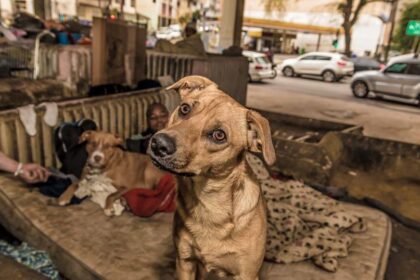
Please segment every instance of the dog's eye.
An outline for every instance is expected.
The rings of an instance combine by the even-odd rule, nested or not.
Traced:
[[[211,134],[212,139],[217,143],[224,143],[226,140],[226,135],[224,131],[220,129],[215,129]]]
[[[189,104],[184,103],[180,105],[179,111],[180,115],[186,116],[187,115],[191,112],[191,108]]]

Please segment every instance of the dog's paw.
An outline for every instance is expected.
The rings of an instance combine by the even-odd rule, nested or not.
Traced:
[[[104,212],[106,216],[110,217],[115,215],[115,212],[113,208],[109,208],[111,209],[104,209]]]
[[[71,201],[63,200],[59,200],[59,198],[56,204],[57,205],[61,206],[65,206],[69,204],[70,202]]]

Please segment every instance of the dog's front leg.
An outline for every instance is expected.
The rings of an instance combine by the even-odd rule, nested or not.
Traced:
[[[71,201],[72,198],[78,187],[78,184],[71,184],[66,190],[66,191],[62,193],[58,199],[58,205],[63,206],[68,205]]]
[[[190,260],[182,259],[178,257],[176,260],[176,271],[177,279],[180,280],[196,280],[197,264],[195,261]]]
[[[120,187],[117,191],[111,194],[106,198],[104,211],[105,213],[105,215],[110,216],[114,215],[114,202],[118,199],[126,192],[127,192],[128,188],[124,187]]]

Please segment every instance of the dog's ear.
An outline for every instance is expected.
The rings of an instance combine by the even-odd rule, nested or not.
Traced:
[[[248,149],[253,152],[262,153],[265,161],[269,166],[275,163],[276,157],[275,152],[272,141],[270,128],[269,123],[266,118],[262,117],[259,113],[248,109],[247,114],[248,130],[247,137],[248,145]]]
[[[210,86],[214,86],[217,88],[216,84],[212,81],[202,76],[194,75],[196,76],[188,76],[181,79],[174,84],[166,88],[166,90],[168,90],[173,89],[178,91],[181,96],[181,99],[183,99],[190,93],[196,90],[201,90],[205,88]]]
[[[116,146],[123,146],[124,142],[124,139],[117,134],[114,134],[114,140],[113,145]]]
[[[88,131],[84,131],[79,138],[79,144],[87,141],[91,141],[90,140],[94,132],[93,130],[86,130]]]

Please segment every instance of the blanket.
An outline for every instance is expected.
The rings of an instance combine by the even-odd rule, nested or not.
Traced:
[[[170,173],[164,175],[160,180],[158,184],[155,189],[150,189],[136,188],[129,191],[123,196],[127,203],[128,207],[132,212],[134,214],[141,217],[149,217],[158,212],[174,212],[176,207],[176,180]]]
[[[307,260],[312,260],[314,264],[330,272],[335,272],[338,267],[338,258],[347,256],[353,238],[347,233],[359,233],[366,230],[366,225],[362,218],[355,213],[344,211],[342,205],[337,201],[324,195],[301,182],[296,180],[290,180],[284,181],[272,178],[261,160],[253,154],[247,154],[247,161],[261,185],[267,205],[267,217],[268,227],[265,260],[281,264],[285,264]]]
[[[101,206],[104,211],[105,215],[110,216],[120,216],[125,209],[125,206],[121,199],[115,200],[113,204],[111,209],[105,209],[107,197],[113,193],[114,193],[118,190],[114,186],[111,179],[106,176],[102,174],[97,174],[93,173],[88,175],[78,183],[78,188],[74,194],[77,198],[82,199],[86,197],[90,197],[93,202]]]

